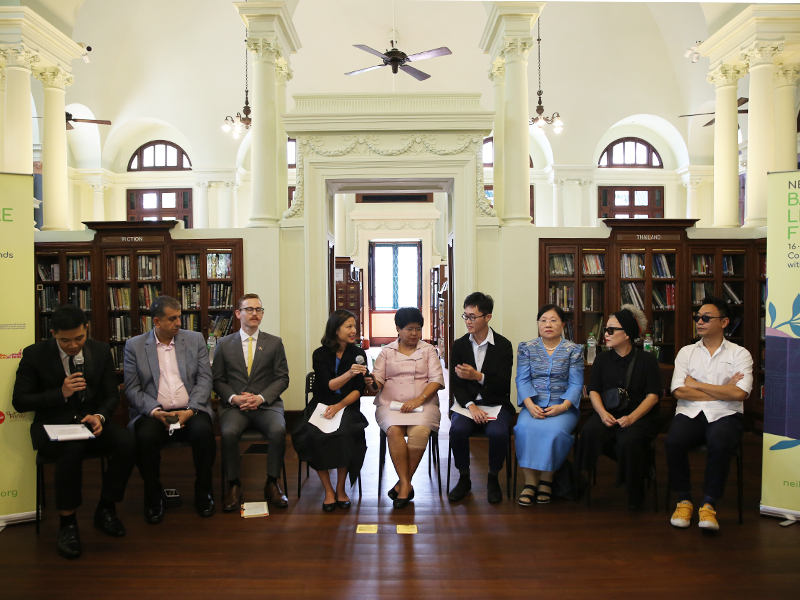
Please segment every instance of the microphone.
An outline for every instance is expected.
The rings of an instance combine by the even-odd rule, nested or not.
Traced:
[[[73,357],[73,361],[76,372],[80,372],[83,376],[84,372],[84,359],[82,355]],[[81,390],[77,392],[78,397],[81,402],[85,401],[85,390]]]
[[[355,359],[356,364],[361,365],[365,365],[365,360],[363,356],[359,355],[357,355]],[[365,376],[369,376],[369,371],[365,372]]]

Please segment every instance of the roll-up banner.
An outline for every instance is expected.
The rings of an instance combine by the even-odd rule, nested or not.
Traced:
[[[765,390],[761,514],[800,520],[800,171],[769,173],[767,264],[766,334],[765,347]]]

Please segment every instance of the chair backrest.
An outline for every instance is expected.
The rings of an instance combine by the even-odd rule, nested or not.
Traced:
[[[313,370],[307,374],[306,378],[305,389],[305,405],[307,408],[309,401],[309,395],[313,396],[313,389],[315,378],[315,374]]]

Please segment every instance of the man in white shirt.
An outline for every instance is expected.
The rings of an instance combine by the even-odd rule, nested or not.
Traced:
[[[238,444],[242,434],[248,428],[259,429],[267,438],[269,443],[267,457],[267,479],[264,490],[264,497],[272,507],[283,508],[288,507],[288,500],[277,482],[285,461],[286,434],[283,402],[279,395],[289,387],[288,366],[282,339],[258,330],[265,311],[257,294],[245,294],[239,301],[236,315],[241,324],[241,330],[221,339],[217,345],[212,366],[214,390],[220,398],[219,410],[222,458],[229,489],[223,503],[223,512],[238,511],[243,499],[240,471],[241,458]]]
[[[666,441],[666,451],[670,488],[678,494],[678,505],[670,520],[673,526],[684,528],[689,527],[693,511],[688,453],[691,448],[706,444],[707,454],[702,505],[699,511],[699,527],[711,530],[719,530],[715,508],[717,500],[722,497],[730,467],[731,457],[736,447],[741,441],[743,430],[743,403],[748,397],[752,388],[752,358],[747,350],[725,339],[724,332],[729,322],[727,302],[717,298],[706,297],[694,318],[700,341],[681,349],[676,359],[671,388],[677,403],[676,415],[671,424]]]

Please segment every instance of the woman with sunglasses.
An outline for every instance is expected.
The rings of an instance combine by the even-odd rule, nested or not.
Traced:
[[[658,402],[662,392],[660,368],[654,355],[635,348],[634,343],[647,328],[646,318],[639,309],[631,305],[624,305],[621,310],[609,316],[605,330],[605,344],[609,351],[600,353],[593,364],[588,391],[595,413],[588,419],[581,432],[577,453],[578,467],[593,471],[600,455],[605,454],[617,460],[617,485],[626,485],[630,510],[639,510],[644,497],[644,485],[650,445],[657,435],[662,425]],[[610,412],[604,405],[602,396],[604,392],[619,388],[627,390],[627,403]],[[629,383],[624,385],[630,370]]]
[[[566,318],[563,310],[555,305],[549,304],[540,308],[537,317],[539,338],[519,344],[516,382],[519,406],[526,408],[520,412],[514,431],[518,461],[525,475],[525,485],[517,503],[523,506],[548,503],[551,499],[554,472],[560,468],[573,444],[572,433],[578,423],[584,364],[581,346],[561,338]]]

